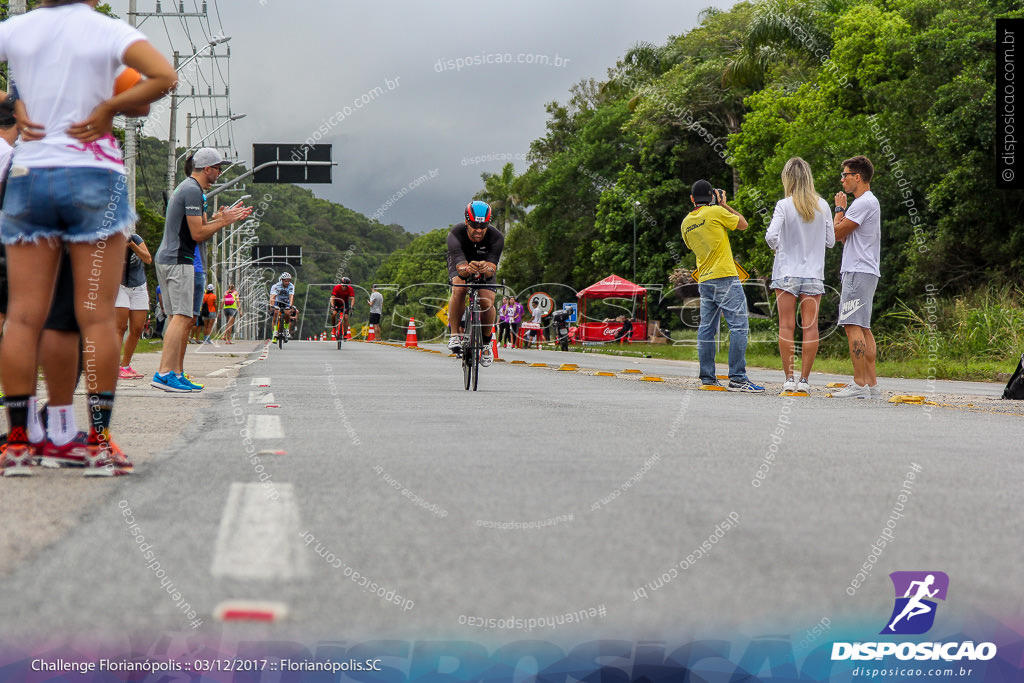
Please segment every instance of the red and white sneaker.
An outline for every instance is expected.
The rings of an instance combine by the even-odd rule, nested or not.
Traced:
[[[33,472],[34,461],[36,456],[33,455],[31,447],[27,444],[8,444],[4,449],[2,459],[0,459],[0,469],[3,477],[31,476]]]
[[[43,446],[39,465],[49,468],[70,467],[85,467],[89,454],[87,442],[87,434],[79,431],[74,438],[66,444],[59,446],[55,445],[51,440],[47,440]]]
[[[86,459],[84,477],[109,477],[130,474],[133,470],[132,464],[121,450],[111,441],[106,441],[100,444],[87,446],[89,453]]]

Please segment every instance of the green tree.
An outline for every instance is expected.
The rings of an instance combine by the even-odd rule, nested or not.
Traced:
[[[503,234],[507,236],[515,223],[526,217],[526,205],[522,192],[522,184],[517,177],[512,163],[506,163],[499,174],[489,173],[480,174],[484,184],[484,189],[476,193],[473,198],[487,202],[498,216]]]

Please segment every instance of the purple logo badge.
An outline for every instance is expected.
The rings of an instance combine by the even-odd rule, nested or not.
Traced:
[[[887,626],[879,633],[884,635],[888,634],[917,635],[926,633],[932,626],[935,618],[937,606],[936,599],[945,601],[949,583],[948,575],[939,571],[903,571],[890,573],[890,577],[894,585],[895,595],[895,604]]]

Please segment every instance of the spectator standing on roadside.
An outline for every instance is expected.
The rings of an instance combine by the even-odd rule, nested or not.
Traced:
[[[238,308],[239,294],[234,285],[229,283],[223,295],[223,302],[222,309],[225,320],[225,327],[224,334],[225,344],[232,344],[233,329],[238,312]]]
[[[201,317],[203,321],[204,338],[203,344],[212,344],[211,337],[212,330],[217,317],[217,297],[213,283],[206,285],[206,292],[203,297],[201,309]]]
[[[720,386],[715,371],[715,340],[721,316],[725,318],[730,331],[729,354],[729,391],[752,393],[764,393],[764,387],[755,384],[746,376],[745,353],[749,334],[747,304],[729,242],[728,230],[746,230],[748,223],[741,214],[728,205],[724,190],[715,190],[708,181],[702,179],[694,183],[690,199],[695,208],[684,219],[681,226],[683,241],[696,255],[700,301],[700,324],[698,330],[699,375],[703,386]]]
[[[205,241],[228,225],[251,214],[251,207],[236,206],[227,208],[211,221],[207,222],[203,208],[203,193],[220,175],[223,159],[217,150],[203,147],[193,156],[193,172],[175,190],[168,204],[163,239],[155,257],[157,274],[162,288],[165,309],[171,317],[164,336],[164,344],[159,367],[152,380],[152,386],[171,392],[184,393],[201,390],[201,386],[188,380],[183,374],[183,359],[187,337],[193,324],[195,271],[193,262],[197,243]]]
[[[513,313],[511,320],[512,336],[512,340],[513,348],[518,348],[519,344],[519,334],[525,309],[516,297],[512,297]]]
[[[369,308],[369,318],[368,323],[373,330],[376,340],[381,340],[380,320],[382,315],[383,297],[375,285],[372,287],[370,296],[368,300]]]
[[[115,304],[119,337],[123,342],[122,355],[119,372],[119,379],[136,379],[144,376],[131,368],[131,361],[149,313],[149,295],[144,265],[152,263],[152,257],[140,234],[134,233],[128,239],[127,244],[125,268]]]
[[[614,336],[614,340],[619,342],[620,345],[631,342],[632,333],[633,329],[633,325],[631,317],[627,315],[622,315],[617,318],[621,324],[621,326]]]
[[[0,355],[10,431],[1,465],[4,476],[28,475],[33,460],[26,426],[31,400],[35,397],[40,336],[53,298],[62,250],[66,244],[70,255],[76,320],[83,338],[90,428],[87,438],[87,476],[107,476],[128,473],[111,447],[110,425],[117,379],[118,348],[114,304],[123,267],[125,238],[135,220],[134,208],[128,205],[121,150],[111,131],[115,113],[144,107],[177,85],[174,69],[134,27],[95,12],[98,0],[79,2],[44,2],[40,8],[0,23],[0,59],[18,76],[20,100],[16,105],[23,142],[15,149],[0,228],[8,257],[9,307]],[[123,63],[144,76],[137,84],[112,97],[116,72]]]
[[[870,328],[874,295],[880,276],[880,249],[881,231],[880,204],[869,188],[873,174],[873,165],[866,157],[859,155],[843,161],[840,179],[844,190],[835,194],[835,236],[843,245],[841,272],[842,281],[838,324],[845,328],[854,371],[853,384],[833,394],[833,398],[864,398],[881,399],[883,394],[877,384],[876,369],[876,344]],[[848,204],[847,192],[854,195],[853,202]]]
[[[511,336],[512,316],[514,312],[514,308],[511,304],[511,297],[505,296],[499,309],[498,322],[499,320],[498,342],[504,348],[508,348]]]
[[[777,202],[765,238],[775,253],[771,287],[776,292],[779,317],[778,343],[785,377],[783,391],[810,392],[809,377],[819,344],[818,315],[821,296],[824,292],[824,268],[825,250],[835,245],[835,233],[829,204],[815,192],[813,177],[809,164],[799,156],[787,161],[781,175],[785,198]],[[798,304],[802,331],[801,375],[798,383],[793,375],[796,319]]]

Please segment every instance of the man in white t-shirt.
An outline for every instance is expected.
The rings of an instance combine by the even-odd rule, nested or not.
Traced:
[[[843,192],[836,193],[834,227],[836,240],[843,243],[841,271],[842,283],[838,324],[845,328],[854,370],[854,383],[832,395],[836,398],[882,398],[882,393],[877,384],[876,371],[876,344],[870,328],[874,293],[879,279],[881,227],[879,202],[869,189],[874,167],[865,156],[857,156],[843,161],[841,177]],[[848,205],[847,192],[853,194],[854,200]]]

